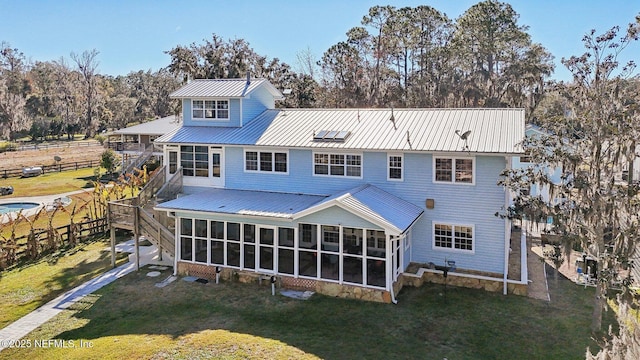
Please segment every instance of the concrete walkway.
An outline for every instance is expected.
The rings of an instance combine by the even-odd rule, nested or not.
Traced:
[[[0,351],[9,346],[10,341],[18,340],[25,336],[61,312],[80,300],[85,296],[136,270],[135,255],[131,255],[128,263],[111,270],[73,289],[68,291],[13,323],[0,330]],[[154,246],[140,246],[140,267],[150,264],[155,264],[173,266],[173,263],[167,260],[159,261],[157,248]],[[116,252],[134,252],[133,239],[116,246]]]

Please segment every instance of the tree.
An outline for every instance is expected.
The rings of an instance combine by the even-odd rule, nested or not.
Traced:
[[[106,169],[108,175],[110,175],[114,172],[117,165],[116,162],[117,159],[115,154],[112,149],[108,149],[103,152],[101,156],[101,160],[100,164],[102,168]]]
[[[553,70],[552,57],[541,45],[531,43],[530,37],[526,32],[529,28],[518,24],[519,16],[509,4],[491,0],[486,0],[470,7],[457,21],[452,46],[457,55],[456,64],[462,75],[459,83],[465,101],[462,106],[500,107],[508,105],[521,107],[528,104],[523,100],[541,92],[545,77],[549,76]]]
[[[84,90],[83,89],[85,108],[85,137],[93,137],[95,130],[95,125],[93,115],[95,111],[95,105],[97,94],[97,68],[99,64],[97,60],[98,51],[94,49],[90,51],[85,51],[81,54],[71,53],[72,60],[76,63],[78,71],[80,72]]]
[[[630,43],[637,40],[640,32],[640,21],[636,21],[621,36],[617,27],[597,37],[594,30],[583,37],[586,53],[563,60],[563,64],[573,73],[573,82],[558,84],[556,91],[564,99],[567,107],[561,116],[542,117],[537,120],[549,135],[524,141],[530,151],[532,160],[539,165],[534,168],[510,171],[503,183],[517,194],[532,184],[542,184],[551,186],[551,197],[559,200],[549,203],[519,195],[515,200],[523,212],[540,214],[544,217],[550,216],[554,218],[553,230],[564,240],[566,248],[576,243],[589,255],[598,260],[598,276],[591,327],[594,332],[601,331],[602,313],[612,284],[618,281],[616,272],[629,266],[630,258],[638,244],[639,215],[638,186],[619,181],[620,173],[631,166],[636,158],[636,142],[640,135],[640,114],[637,76],[632,76],[635,66],[632,62],[620,67],[617,57]],[[562,183],[552,184],[544,168],[560,164],[563,168]],[[627,291],[629,282],[627,278],[623,283],[623,293]]]
[[[8,43],[2,42],[0,45],[0,134],[6,138],[13,138],[17,131],[24,130],[29,127],[28,118],[25,111],[26,99],[30,91],[30,86],[28,81],[25,76],[27,66],[24,54],[17,49],[11,48]]]

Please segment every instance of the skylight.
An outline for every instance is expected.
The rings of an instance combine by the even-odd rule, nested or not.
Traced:
[[[348,136],[350,136],[351,132],[347,131],[323,130],[316,132],[314,136],[314,141],[323,142],[344,142]]]

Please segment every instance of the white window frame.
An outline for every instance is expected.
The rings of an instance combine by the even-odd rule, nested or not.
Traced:
[[[387,180],[390,181],[403,181],[404,179],[404,157],[402,153],[388,153],[387,156]],[[392,167],[391,164],[391,158],[393,157],[399,157],[400,159],[400,178],[392,178],[390,175],[392,169],[398,169],[398,167]]]
[[[433,183],[442,184],[468,185],[475,185],[477,169],[475,157],[468,157],[446,156],[432,156],[432,179]],[[456,181],[456,162],[459,160],[471,160],[472,164],[472,177],[471,182]],[[451,180],[449,181],[436,180],[436,165],[437,159],[442,159],[451,160],[452,167],[451,170]]]
[[[195,99],[191,99],[191,118],[194,120],[211,120],[226,121],[230,120],[230,99],[201,99],[197,98]],[[201,109],[202,113],[202,117],[196,117],[194,113],[195,109],[195,102],[202,102],[202,107]],[[213,113],[213,117],[207,117],[206,115],[207,111],[206,102],[213,102],[213,107],[210,111]],[[217,114],[222,110],[226,110],[227,116],[225,117],[221,117]],[[219,109],[219,103],[223,103],[221,102],[226,102],[226,109]]]
[[[199,145],[193,144],[185,144],[180,146],[178,154],[179,168],[182,167],[183,176],[190,178],[196,178],[203,179],[210,178],[211,176],[210,151],[208,146],[200,144]],[[192,156],[191,163],[192,161],[192,167],[185,167],[183,164],[183,154],[188,153],[185,151],[183,151],[183,147],[191,147],[193,148],[191,152],[189,152]],[[206,163],[207,175],[196,175],[198,167],[196,165],[197,163],[200,164]],[[207,158],[206,160],[196,160],[196,154],[206,154]],[[196,147],[205,148],[207,152],[196,152]],[[185,169],[188,171],[191,170],[193,171],[193,175],[184,175]]]
[[[244,172],[249,173],[256,173],[275,174],[288,175],[290,167],[289,158],[289,150],[271,150],[249,149],[244,149],[243,164],[243,168]],[[260,155],[262,153],[271,153],[271,170],[261,170]],[[276,154],[285,154],[286,158],[286,172],[276,171]],[[247,153],[257,153],[257,170],[247,170]]]
[[[434,250],[452,252],[457,252],[467,254],[475,254],[476,244],[477,238],[475,229],[475,225],[472,224],[454,223],[442,221],[432,221],[432,249]],[[455,230],[456,227],[467,227],[471,228],[471,244],[472,250],[462,249],[456,249],[455,244],[456,243]],[[450,226],[452,231],[451,240],[451,247],[436,246],[436,236],[435,232],[436,228],[436,225]]]
[[[312,152],[312,171],[313,176],[328,177],[348,178],[355,179],[362,179],[364,170],[364,158],[362,153],[350,153],[328,152]],[[347,164],[347,156],[358,156],[360,160],[360,165],[351,165]],[[348,169],[350,167],[359,167],[360,171],[360,176],[355,176],[347,175]],[[344,171],[342,175],[336,174],[331,174],[331,166],[337,166],[342,165]],[[316,163],[316,155],[328,155],[328,164]],[[316,165],[327,165],[327,174],[320,174],[316,173]],[[339,156],[343,157],[343,164],[331,164],[331,156]]]

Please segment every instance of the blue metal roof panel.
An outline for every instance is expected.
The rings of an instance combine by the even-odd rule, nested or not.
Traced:
[[[190,211],[209,212],[227,214],[260,216],[282,218],[292,218],[294,214],[307,208],[318,202],[324,200],[325,196],[256,191],[225,189],[212,189],[185,196],[157,205],[155,209],[170,211]]]
[[[334,194],[318,202],[305,211],[305,215],[325,208],[334,205],[340,205],[349,211],[374,223],[386,228],[393,228],[400,233],[404,233],[422,214],[424,210],[417,206],[393,195],[373,185],[365,184],[352,189]]]

